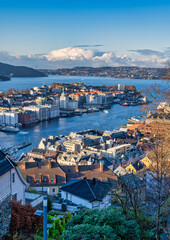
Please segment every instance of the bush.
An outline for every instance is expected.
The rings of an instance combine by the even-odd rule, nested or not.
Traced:
[[[62,239],[74,240],[83,239],[83,240],[90,239],[123,239],[128,240],[133,239],[137,240],[140,239],[140,228],[138,224],[135,220],[127,219],[125,215],[123,214],[121,209],[113,208],[109,207],[111,208],[104,209],[100,211],[98,210],[92,210],[86,209],[82,211],[79,212],[77,216],[72,217],[70,221],[67,225],[68,230],[64,231],[62,237]]]

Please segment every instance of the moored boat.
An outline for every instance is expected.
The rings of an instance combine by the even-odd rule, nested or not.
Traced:
[[[20,131],[18,127],[10,126],[6,126],[2,128],[1,127],[1,131],[7,132],[11,132],[16,133]]]

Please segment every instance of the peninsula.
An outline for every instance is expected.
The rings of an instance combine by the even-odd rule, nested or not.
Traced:
[[[21,77],[44,77],[47,75],[39,71],[32,68],[27,67],[23,66],[16,66],[8,64],[7,64],[0,62],[0,75],[3,76]]]
[[[44,69],[40,69],[38,70],[45,74],[61,75],[65,75],[84,76],[89,76],[104,77],[108,77],[124,79],[124,78],[135,79],[161,79],[166,76],[167,73],[165,69],[161,68],[154,68],[134,67],[121,66],[119,67],[111,67],[108,66],[104,67],[95,68],[91,67],[84,67],[64,68],[54,70]]]

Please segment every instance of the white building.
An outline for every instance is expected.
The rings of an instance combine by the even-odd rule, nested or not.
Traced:
[[[0,113],[0,123],[9,124],[14,125],[18,123],[18,113],[16,112],[7,111],[3,111],[1,112]]]
[[[123,144],[121,145],[120,145],[110,148],[106,150],[100,149],[98,149],[94,147],[90,147],[86,148],[88,149],[95,152],[102,152],[104,156],[105,157],[110,159],[114,159],[121,158],[121,156],[129,153],[131,149],[131,144]]]
[[[74,99],[69,99],[69,98],[65,93],[63,88],[63,91],[60,97],[60,108],[63,109],[78,109],[78,101],[72,100]]]
[[[63,88],[63,91],[60,97],[60,108],[62,109],[66,109],[68,104],[69,98],[65,93]]]
[[[118,91],[125,91],[125,85],[123,84],[118,84]]]
[[[90,95],[86,95],[86,103],[89,104],[102,104],[107,103],[107,98],[105,94],[94,94],[96,95],[92,94],[94,95],[88,94]]]
[[[72,180],[67,183],[60,188],[61,193],[61,197],[64,199],[69,200],[78,205],[81,205],[90,209],[102,209],[111,206],[111,195],[110,193],[112,189],[112,185],[109,183],[101,182],[95,179],[92,180],[84,178],[85,179]]]
[[[25,205],[25,190],[27,186],[28,188],[28,184],[24,179],[20,171],[15,162],[11,161],[0,149],[0,200],[5,199],[6,197],[10,195],[13,200],[21,201],[23,205],[24,203]]]

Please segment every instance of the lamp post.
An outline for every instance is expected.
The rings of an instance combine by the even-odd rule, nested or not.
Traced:
[[[34,214],[38,216],[43,216],[43,240],[47,240],[47,197],[45,194],[43,197],[43,211],[41,210],[36,210],[36,212]]]
[[[43,240],[47,240],[47,197],[45,194],[43,197]]]

